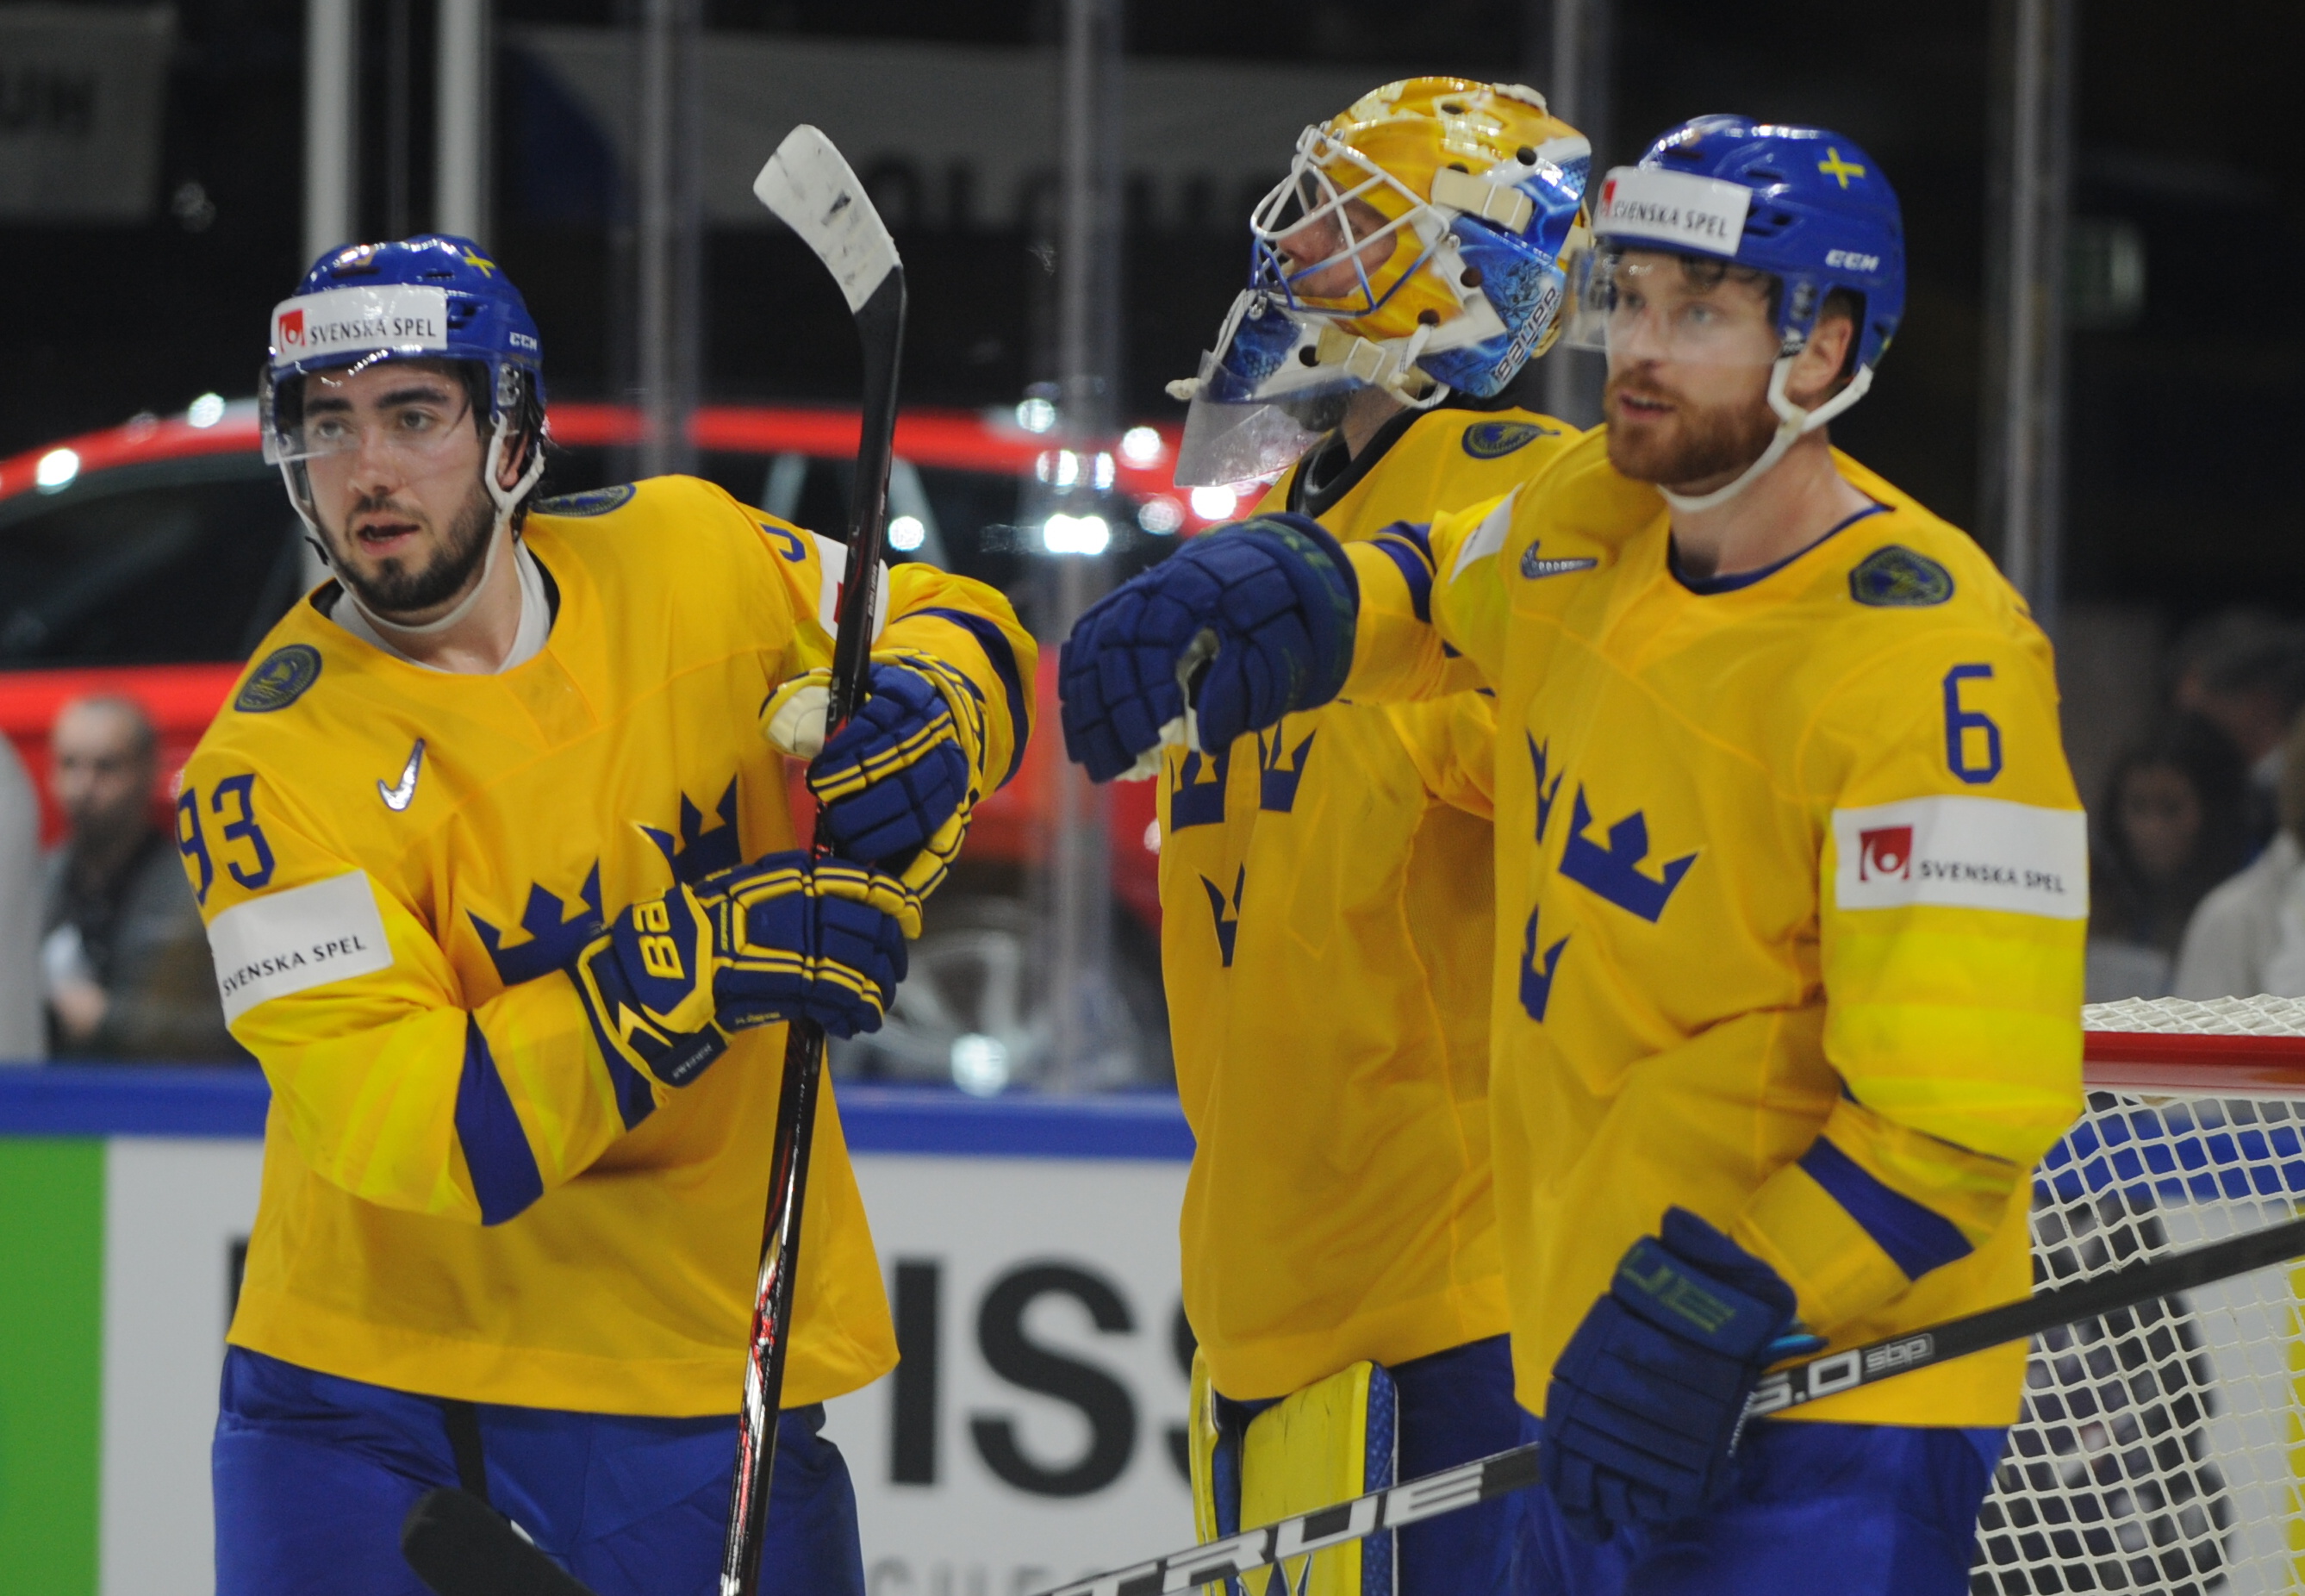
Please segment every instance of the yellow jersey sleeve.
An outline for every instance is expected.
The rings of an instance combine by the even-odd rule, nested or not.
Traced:
[[[1814,1145],[1758,1188],[1733,1229],[1738,1240],[1774,1265],[1797,1289],[1804,1320],[1826,1331],[1894,1298],[1919,1276],[1983,1247],[2029,1199],[2030,1170],[2081,1108],[2080,1011],[2087,905],[2085,823],[2063,753],[2049,648],[2029,622],[2013,615],[2004,626],[1930,627],[1859,663],[1817,713],[1800,776],[1819,807],[1819,969],[1825,996],[1824,1050],[1843,1088]]]
[[[1494,821],[1496,722],[1493,694],[1487,688],[1447,694],[1429,701],[1384,706],[1384,710],[1427,791],[1452,807],[1484,821]]]
[[[1352,666],[1341,696],[1359,702],[1399,702],[1425,699],[1495,681],[1501,670],[1510,608],[1497,559],[1510,526],[1519,490],[1423,524],[1399,523],[1346,550],[1358,580],[1360,602]]]
[[[916,560],[880,568],[882,594],[874,610],[880,627],[874,651],[917,650],[960,672],[983,709],[984,733],[976,750],[983,792],[1002,787],[1020,767],[1032,728],[1037,646],[1004,594],[981,582]],[[839,594],[846,578],[846,546],[760,511],[746,509],[762,533],[762,545],[789,593],[796,623],[773,676],[780,682],[830,663]]]
[[[527,926],[540,973],[470,1006],[423,904],[404,898],[321,838],[325,832],[263,769],[238,769],[204,747],[186,769],[177,814],[179,850],[206,921],[230,1031],[261,1063],[274,1094],[272,1114],[317,1174],[362,1199],[392,1208],[484,1224],[502,1223],[585,1169],[625,1131],[619,1091],[659,1103],[669,1089],[623,1070],[615,1080],[574,985],[549,960],[597,934],[597,906],[532,899]]]

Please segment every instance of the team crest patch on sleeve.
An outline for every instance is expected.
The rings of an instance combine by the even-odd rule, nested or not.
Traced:
[[[1462,435],[1461,443],[1465,453],[1476,460],[1491,460],[1501,458],[1523,448],[1540,437],[1557,435],[1552,431],[1531,423],[1492,421],[1478,422],[1467,427]]]
[[[2088,915],[2088,845],[2084,813],[1986,798],[1944,795],[1833,812],[1832,820],[1838,858],[1834,875],[1834,903],[1842,911],[1928,905],[2021,913],[2075,921]]]
[[[1930,607],[1944,603],[1954,593],[1954,580],[1941,564],[1905,547],[1892,544],[1875,550],[1851,570],[1849,580],[1851,597],[1857,603],[1875,607]]]
[[[250,900],[218,914],[207,928],[222,1003],[227,1022],[267,1001],[392,967],[394,961],[372,885],[365,871],[352,871],[333,878]]]
[[[318,650],[308,644],[294,644],[276,650],[257,665],[242,683],[234,700],[234,708],[241,713],[265,713],[285,708],[303,695],[317,680],[322,670],[322,659]]]
[[[533,508],[537,514],[562,517],[589,517],[605,515],[627,504],[636,496],[635,485],[625,483],[557,496],[538,501]]]

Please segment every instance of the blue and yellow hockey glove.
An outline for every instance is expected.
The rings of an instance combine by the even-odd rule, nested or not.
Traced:
[[[1609,1292],[1595,1303],[1557,1361],[1546,1396],[1541,1474],[1572,1531],[1598,1542],[1629,1523],[1668,1523],[1699,1511],[1727,1482],[1748,1398],[1767,1364],[1784,1353],[1770,1350],[1794,1319],[1796,1294],[1774,1270],[1693,1213],[1674,1207],[1664,1216],[1660,1237],[1639,1240],[1621,1259]]]
[[[1059,682],[1067,755],[1098,781],[1155,769],[1161,745],[1195,738],[1202,750],[1221,750],[1239,736],[1334,699],[1349,674],[1359,595],[1353,568],[1331,534],[1301,514],[1276,513],[1220,528],[1194,539],[1087,610],[1063,646]],[[1192,704],[1181,679],[1204,656],[1208,667]],[[1196,715],[1197,728],[1187,727],[1188,709]]]
[[[586,945],[570,969],[603,1047],[668,1087],[686,1086],[719,1055],[733,1030],[800,1018],[814,1019],[830,1035],[842,1037],[877,1028],[906,966],[905,938],[919,933],[919,900],[900,883],[865,866],[812,858],[796,850],[769,855],[753,865],[708,878],[702,893],[684,884],[632,905]]]
[[[807,777],[841,857],[874,864],[924,898],[940,884],[962,845],[973,809],[987,785],[982,766],[987,738],[984,706],[974,685],[957,670],[929,654],[914,650],[889,650],[873,655],[869,698],[828,744],[823,736],[830,671],[820,668],[783,684],[761,712],[763,733],[782,753],[810,760]]]

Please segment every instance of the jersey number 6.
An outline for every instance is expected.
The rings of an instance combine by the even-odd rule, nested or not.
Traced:
[[[1965,709],[1961,699],[1961,684],[1968,679],[1991,679],[1995,674],[1991,664],[1966,663],[1952,666],[1943,680],[1946,758],[1952,772],[1967,784],[1978,785],[1991,782],[2003,769],[2002,738],[1998,726],[1982,712]],[[1982,752],[1981,762],[1970,763],[1970,753]],[[1981,734],[1981,748],[1970,739],[1972,734]]]

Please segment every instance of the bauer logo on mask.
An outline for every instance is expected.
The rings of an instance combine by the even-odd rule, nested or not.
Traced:
[[[307,361],[339,351],[391,350],[403,354],[444,351],[448,347],[447,292],[437,287],[381,285],[374,286],[334,289],[283,302],[275,311],[272,346],[273,361]]]
[[[1596,234],[1609,239],[1648,239],[1676,249],[1692,249],[1733,258],[1739,248],[1752,192],[1742,184],[1650,167],[1621,167],[1612,170],[1603,186],[1595,224]]]

